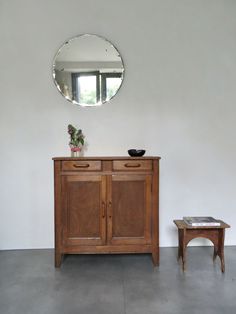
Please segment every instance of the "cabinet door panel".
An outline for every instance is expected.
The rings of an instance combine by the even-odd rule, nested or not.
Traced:
[[[109,213],[108,226],[108,241],[112,244],[145,244],[150,243],[151,239],[151,175],[140,175],[130,174],[128,175],[114,175],[108,178],[109,183],[108,184],[108,209]]]
[[[62,187],[64,203],[62,208],[64,219],[63,229],[65,245],[87,245],[91,244],[95,245],[104,244],[106,239],[105,238],[106,233],[105,218],[105,177],[101,176],[95,176],[83,175],[81,176],[64,176]]]

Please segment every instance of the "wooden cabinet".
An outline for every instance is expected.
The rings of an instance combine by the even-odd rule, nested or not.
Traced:
[[[55,266],[60,267],[63,254],[92,253],[151,253],[154,265],[159,265],[159,217],[158,213],[159,193],[159,157],[142,157],[138,158],[120,157],[99,157],[61,158],[54,158],[55,196]]]

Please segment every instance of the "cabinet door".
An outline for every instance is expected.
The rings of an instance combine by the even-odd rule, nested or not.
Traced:
[[[69,175],[62,178],[62,194],[63,204],[62,208],[63,222],[63,245],[67,246],[74,245],[101,245],[105,243],[106,239],[106,214],[105,209],[106,180],[104,176],[98,175]]]
[[[147,244],[151,242],[151,175],[133,174],[126,175],[113,175],[108,177],[108,198],[107,202],[108,206],[108,242],[111,244],[123,245],[128,244]]]

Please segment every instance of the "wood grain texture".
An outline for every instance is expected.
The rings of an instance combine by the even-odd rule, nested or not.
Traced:
[[[96,245],[105,243],[105,224],[104,205],[105,201],[103,191],[105,188],[105,178],[99,175],[92,175],[90,176],[82,175],[80,176],[63,176],[62,184],[63,198],[63,208],[64,218],[62,222],[64,234],[64,240],[67,245],[80,245],[91,244]]]
[[[76,160],[72,161],[63,161],[62,164],[62,171],[97,171],[101,170],[101,161],[99,160]]]
[[[54,229],[55,249],[55,267],[59,267],[61,266],[62,256],[63,256],[62,251],[62,211],[61,206],[62,202],[61,195],[61,185],[60,168],[61,164],[60,161],[55,161],[54,164],[54,215],[55,225]]]
[[[158,264],[159,266],[160,259],[159,238],[159,160],[154,158],[153,162],[153,166],[152,185],[152,212],[151,210],[152,216],[151,218],[152,222],[152,245],[153,247],[152,252],[152,256],[153,264],[157,266]]]
[[[151,253],[154,266],[159,264],[159,216],[158,212],[159,194],[159,157],[141,157],[137,158],[119,157],[59,158],[54,158],[55,192],[55,266],[60,267],[62,254],[93,253]]]
[[[150,160],[138,160],[129,159],[125,160],[114,160],[113,163],[113,170],[117,170],[134,171],[147,170],[151,170],[152,168],[152,161]]]
[[[178,237],[179,241],[178,252],[178,261],[181,257],[182,261],[183,272],[186,268],[186,250],[188,243],[192,240],[196,238],[204,238],[208,239],[213,243],[214,247],[213,257],[213,261],[219,256],[221,263],[221,272],[225,272],[224,248],[225,229],[231,227],[220,219],[221,225],[219,226],[196,226],[192,227],[187,224],[182,220],[173,220],[178,229]]]
[[[114,244],[129,244],[150,243],[151,223],[151,188],[150,175],[137,175],[134,174],[130,175],[113,175],[111,182],[111,196],[109,201],[110,207],[109,217],[113,217],[108,222],[109,233],[108,242]]]

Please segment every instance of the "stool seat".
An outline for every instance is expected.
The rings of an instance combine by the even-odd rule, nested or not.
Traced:
[[[184,272],[186,265],[186,249],[189,242],[193,239],[201,237],[211,240],[214,245],[213,261],[219,256],[221,263],[221,272],[225,272],[224,249],[224,245],[225,229],[230,227],[229,225],[221,220],[217,220],[220,222],[220,226],[191,226],[187,224],[184,220],[173,220],[178,229],[178,238],[179,242],[178,251],[178,261],[181,257],[182,261],[182,267]]]

